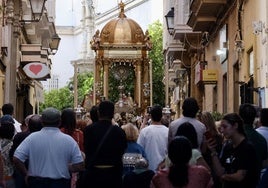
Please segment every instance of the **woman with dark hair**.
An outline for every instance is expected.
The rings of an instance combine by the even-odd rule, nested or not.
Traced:
[[[92,121],[92,123],[94,123],[98,121],[99,120],[98,113],[98,106],[92,106],[91,110],[90,111],[90,117]]]
[[[231,113],[224,116],[221,121],[220,130],[226,139],[226,143],[224,143],[220,156],[216,150],[217,142],[212,138],[208,139],[208,146],[211,151],[212,162],[214,171],[223,183],[223,188],[235,188],[239,187],[248,188],[255,188],[258,182],[260,173],[258,169],[257,162],[257,157],[256,152],[252,144],[247,140],[244,129],[243,125],[243,121],[240,116],[236,113]]]
[[[201,165],[205,167],[209,170],[210,170],[210,168],[206,161],[204,159],[201,153],[198,149],[198,146],[197,135],[196,131],[194,127],[191,123],[187,122],[185,122],[178,127],[177,131],[176,136],[184,136],[191,142],[192,148],[192,156],[189,162],[190,165]]]
[[[69,135],[74,138],[74,140],[78,143],[80,150],[84,152],[83,140],[84,140],[83,132],[80,130],[76,128],[76,115],[73,109],[69,108],[65,109],[64,109],[61,114],[61,121],[60,128],[62,132]]]
[[[151,184],[151,188],[172,188],[176,187],[193,188],[204,188],[213,187],[213,183],[209,171],[205,167],[201,166],[193,165],[189,165],[189,162],[192,156],[192,146],[190,141],[186,137],[182,136],[176,136],[171,142],[168,147],[168,155],[172,163],[172,164],[169,168],[163,169],[157,172],[157,173],[153,178]]]
[[[76,128],[76,115],[73,109],[69,108],[65,109],[64,109],[61,114],[61,119],[60,130],[64,133],[70,135],[77,143],[81,151],[84,152],[84,136],[82,131]],[[71,184],[71,188],[75,188],[76,186],[77,181],[78,177],[78,173],[72,173]]]

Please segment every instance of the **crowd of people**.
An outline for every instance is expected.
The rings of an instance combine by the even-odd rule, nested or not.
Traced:
[[[97,106],[92,107],[86,120],[77,119],[74,110],[70,108],[60,111],[54,108],[46,108],[41,115],[34,114],[27,116],[21,125],[13,116],[14,112],[12,104],[3,104],[2,109],[2,116],[0,120],[0,188],[128,188],[261,188],[268,188],[268,108],[261,109],[258,123],[256,123],[257,111],[253,104],[240,104],[239,112],[225,114],[217,125],[210,112],[201,112],[196,99],[189,97],[184,100],[182,107],[182,116],[174,120],[165,118],[163,108],[159,105],[155,105],[145,112],[142,119],[120,121],[116,122],[115,113],[115,105],[110,101],[104,100]]]

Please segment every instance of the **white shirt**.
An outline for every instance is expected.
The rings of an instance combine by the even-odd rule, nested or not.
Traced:
[[[160,163],[164,160],[167,154],[168,134],[168,129],[166,126],[162,125],[151,125],[142,129],[139,135],[137,142],[139,144],[144,148],[149,164],[149,169],[157,172],[157,168]]]
[[[256,131],[262,135],[266,140],[267,146],[267,152],[268,150],[268,127],[264,126],[262,126],[256,129]]]
[[[175,120],[171,122],[170,126],[169,127],[169,132],[168,139],[169,143],[173,140],[177,132],[178,127],[182,124],[186,122],[187,122],[191,123],[194,127],[196,131],[197,135],[198,145],[199,148],[197,149],[200,149],[200,147],[203,141],[203,135],[206,130],[206,129],[205,125],[196,119],[194,118],[186,117],[182,117],[180,118]]]

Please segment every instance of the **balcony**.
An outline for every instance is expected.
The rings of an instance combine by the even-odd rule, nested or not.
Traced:
[[[180,24],[182,25],[176,25],[174,28],[174,35],[173,33],[174,40],[178,40],[182,41],[190,39],[191,41],[191,38],[199,37],[201,36],[201,32],[200,31],[194,32],[192,29],[192,28],[185,24]]]
[[[22,0],[21,4],[23,12],[21,13],[22,19],[20,20],[22,29],[25,35],[26,39],[27,42],[31,44],[41,44],[42,48],[46,48],[49,49],[50,47],[49,45],[51,42],[56,33],[56,29],[54,23],[54,18],[51,18],[50,13],[46,11],[40,15],[40,20],[34,20],[34,18],[31,9],[31,5],[27,2],[29,1]]]
[[[189,19],[187,23],[193,30],[194,31],[210,31],[216,22],[220,13],[224,10],[224,6],[226,5],[227,0],[192,0],[191,3],[190,7],[191,13]]]
[[[28,41],[32,44],[41,44],[43,48],[49,48],[49,45],[52,39],[53,35],[55,35],[56,31],[55,27],[54,22],[50,22],[46,14],[45,13],[42,17],[42,19],[40,22],[32,23],[26,23],[23,25],[25,32],[26,32]]]

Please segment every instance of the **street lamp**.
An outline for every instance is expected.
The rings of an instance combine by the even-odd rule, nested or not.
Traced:
[[[170,11],[165,15],[167,27],[169,34],[172,35],[174,31],[174,7],[172,7]]]
[[[54,55],[57,53],[59,45],[61,39],[58,35],[57,32],[56,34],[52,36],[51,41],[49,45],[50,49],[51,49],[51,53]]]
[[[35,21],[37,22],[41,19],[43,12],[46,0],[30,0],[31,9],[32,13],[34,19],[31,21]]]

